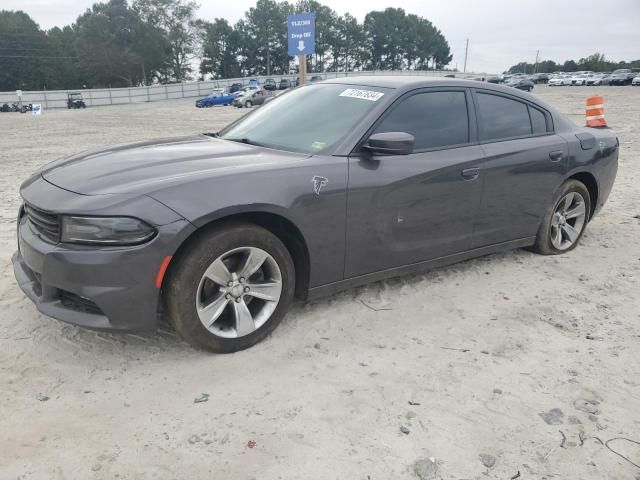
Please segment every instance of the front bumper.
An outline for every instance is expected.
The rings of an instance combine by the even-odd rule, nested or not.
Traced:
[[[40,312],[65,322],[94,329],[120,331],[153,331],[156,326],[159,308],[160,291],[155,285],[155,278],[162,260],[174,250],[174,239],[181,237],[185,229],[191,231],[187,221],[178,221],[158,228],[158,235],[147,244],[131,247],[97,248],[49,243],[38,236],[33,230],[27,219],[23,217],[19,222],[18,229],[19,250],[14,254],[12,261],[17,282],[27,297],[32,300]]]

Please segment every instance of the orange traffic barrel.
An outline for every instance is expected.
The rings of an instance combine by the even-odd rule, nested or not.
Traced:
[[[602,128],[607,126],[604,113],[604,101],[602,95],[594,95],[586,99],[586,126],[589,127]]]

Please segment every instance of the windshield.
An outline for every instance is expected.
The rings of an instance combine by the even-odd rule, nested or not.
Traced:
[[[316,84],[295,89],[276,98],[221,132],[220,137],[224,139],[244,142],[282,150],[306,153],[314,153],[334,146],[347,135],[389,90],[388,89],[335,84]]]
[[[612,72],[615,74],[629,73],[631,71],[627,69],[619,69]]]

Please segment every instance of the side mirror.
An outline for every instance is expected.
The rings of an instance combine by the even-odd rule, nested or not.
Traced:
[[[399,155],[407,155],[412,153],[414,149],[415,137],[409,133],[403,132],[384,132],[371,135],[368,140],[362,147],[374,154]]]

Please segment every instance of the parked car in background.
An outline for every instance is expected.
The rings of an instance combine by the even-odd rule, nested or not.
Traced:
[[[67,106],[68,109],[78,109],[82,108],[83,109],[87,107],[84,101],[81,93],[68,93]]]
[[[549,79],[549,75],[546,73],[535,73],[537,74],[533,74],[530,78],[535,84],[544,84],[548,83]]]
[[[587,85],[593,86],[606,85],[610,85],[609,74],[605,73],[595,73],[587,77]]]
[[[626,85],[631,84],[633,79],[635,75],[631,69],[617,69],[611,74],[610,79],[610,85]]]
[[[584,73],[575,73],[571,78],[571,85],[574,86],[583,86],[587,84],[587,82],[588,74]]]
[[[244,86],[240,83],[233,83],[229,88],[229,93],[234,93],[242,89],[243,87]]]
[[[542,255],[566,254],[578,246],[590,221],[603,207],[613,186],[618,164],[619,142],[612,130],[579,127],[541,99],[503,86],[462,80],[401,76],[347,77],[311,84],[281,96],[215,134],[153,140],[88,151],[42,167],[20,186],[22,204],[17,212],[17,251],[12,258],[17,284],[42,313],[78,325],[105,330],[134,331],[154,330],[163,316],[192,346],[216,352],[233,352],[247,348],[266,338],[284,318],[295,297],[309,299],[392,277],[420,274],[432,268],[509,249],[528,247]],[[312,331],[306,336],[291,334],[299,350],[322,334],[340,336],[337,323],[329,333]],[[267,353],[289,348],[284,338],[275,338]],[[527,268],[544,268],[552,263],[527,258]],[[565,262],[588,261],[584,252],[571,255]],[[590,235],[593,243],[604,230],[600,224]],[[341,314],[326,301],[326,316]]]
[[[278,89],[278,86],[273,78],[269,78],[267,79],[266,79],[262,87],[265,90],[269,91],[273,91]]]
[[[250,108],[257,105],[262,105],[268,97],[266,91],[262,89],[255,90],[250,90],[236,97],[233,101],[232,105],[241,108]]]
[[[210,95],[196,100],[195,105],[198,108],[207,108],[212,107],[217,105],[221,105],[226,106],[231,104],[235,97],[236,96],[226,91],[223,89],[215,89]]]
[[[527,78],[517,77],[513,77],[505,83],[508,86],[518,89],[526,91],[532,91],[534,87],[534,83]]]
[[[323,79],[324,78],[320,75],[313,75],[309,78],[309,82],[313,82],[322,81]]]
[[[284,90],[290,88],[292,85],[291,81],[289,79],[283,78],[282,78],[279,83],[278,89],[280,90]]]
[[[497,76],[487,77],[487,82],[490,83],[497,84],[502,83],[502,81],[500,77]]]
[[[634,86],[640,86],[640,73],[633,78],[631,85],[632,84]]]
[[[548,84],[550,87],[553,86],[566,86],[571,85],[571,78],[570,76],[565,74],[560,74],[562,75],[558,75],[550,77]]]

